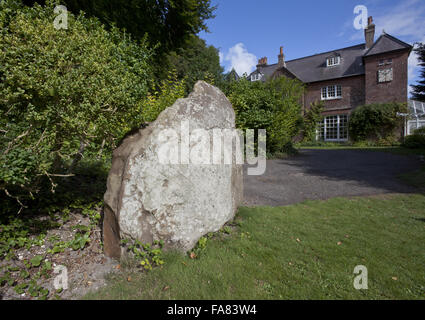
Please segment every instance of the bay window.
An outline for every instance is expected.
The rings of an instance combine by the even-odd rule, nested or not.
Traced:
[[[318,136],[318,140],[327,141],[348,141],[348,115],[333,115],[331,116],[326,116],[323,121],[319,123]]]

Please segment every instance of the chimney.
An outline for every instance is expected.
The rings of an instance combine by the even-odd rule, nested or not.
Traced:
[[[374,42],[375,30],[375,25],[374,25],[372,16],[371,15],[368,19],[368,25],[365,29],[364,31],[365,33],[365,37],[366,49],[368,49],[372,46]]]
[[[263,57],[258,60],[257,68],[259,67],[266,66],[267,64],[267,57]]]
[[[280,54],[278,56],[278,66],[281,67],[286,67],[285,59],[285,55],[283,53],[283,46],[281,46],[280,49]]]

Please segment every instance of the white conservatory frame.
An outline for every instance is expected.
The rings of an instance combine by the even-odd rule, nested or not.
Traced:
[[[418,101],[414,100],[410,100],[408,101],[409,113],[407,118],[406,116],[405,127],[405,136],[413,134],[413,131],[419,128],[424,127],[425,127],[425,103],[423,102]]]

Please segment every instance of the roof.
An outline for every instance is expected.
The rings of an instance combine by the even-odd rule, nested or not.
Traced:
[[[349,47],[302,58],[288,61],[286,63],[286,68],[298,77],[301,81],[306,83],[344,77],[364,74],[365,72],[362,57],[366,50],[364,44]],[[327,67],[326,60],[331,55],[340,55],[341,59],[340,64],[335,66]]]
[[[300,80],[305,83],[309,83],[359,75],[363,75],[365,71],[363,60],[364,56],[369,56],[381,53],[407,49],[411,50],[412,46],[387,34],[382,34],[370,49],[366,49],[365,44],[361,44],[318,54],[288,61],[286,61],[286,68]],[[265,75],[264,80],[272,76],[275,71],[279,68],[278,64],[260,66],[251,74],[259,72]],[[327,57],[338,55],[341,57],[340,64],[335,66],[327,67],[326,62]]]
[[[384,33],[376,40],[372,46],[364,55],[365,56],[370,56],[383,53],[407,49],[411,50],[413,47],[410,45],[388,34]]]
[[[229,73],[225,75],[225,79],[229,81],[235,80],[236,81],[240,79],[240,77],[234,68],[232,68],[232,69]]]

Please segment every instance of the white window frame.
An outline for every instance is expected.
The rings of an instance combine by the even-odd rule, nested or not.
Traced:
[[[252,74],[251,77],[251,81],[257,81],[261,80],[262,76],[260,73],[254,73],[256,74]]]
[[[349,137],[348,136],[348,125],[349,115],[345,114],[342,114],[340,115],[325,116],[322,122],[320,124],[319,122],[319,127],[317,131],[316,132],[316,140],[320,140],[320,132],[322,129],[321,127],[323,127],[323,138],[322,136],[323,141],[336,142],[343,142],[348,141]],[[329,117],[336,117],[336,124],[335,122],[337,137],[335,138],[327,138],[327,118],[331,118]],[[341,129],[343,128],[342,124],[343,122],[341,118],[346,116],[347,122],[346,120],[345,126],[347,134],[347,138],[341,138]]]
[[[339,65],[341,61],[341,57],[339,56],[335,56],[333,57],[327,58],[327,67],[338,65]]]
[[[334,85],[330,86],[322,87],[321,92],[321,100],[328,100],[341,99],[342,97],[342,89],[341,85]],[[329,94],[333,92],[335,94],[332,96]]]
[[[383,83],[392,82],[394,78],[393,68],[391,66],[390,68],[380,69],[378,71],[378,83]],[[391,79],[386,78],[382,81],[380,81],[380,73],[384,71],[389,71],[390,73],[390,75]]]

